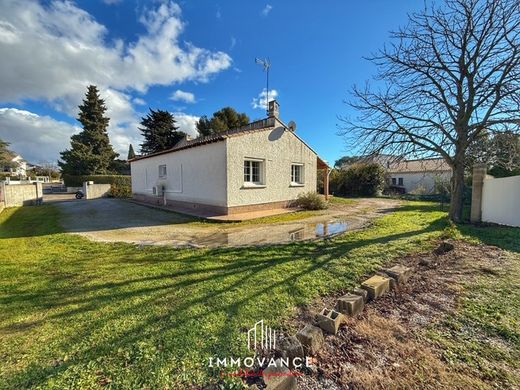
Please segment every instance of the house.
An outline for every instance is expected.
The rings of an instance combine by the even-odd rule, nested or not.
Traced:
[[[269,104],[269,118],[253,122],[241,128],[205,137],[184,140],[171,149],[140,157],[130,160],[133,198],[140,201],[186,210],[193,210],[196,214],[221,215],[286,207],[301,193],[317,190],[317,170],[321,169],[328,172],[328,166],[295,132],[295,125],[288,126],[279,119],[279,104],[272,100]],[[328,195],[328,184],[324,195]],[[324,174],[326,182],[329,175]]]
[[[8,166],[3,168],[3,172],[8,173],[12,176],[15,176],[23,178],[27,177],[27,162],[19,155],[15,155],[11,160],[12,166]]]
[[[391,187],[400,187],[407,193],[430,194],[436,192],[436,183],[449,183],[452,175],[452,171],[449,165],[441,158],[434,158],[430,159],[406,160],[398,160],[394,162],[389,162],[386,167]]]

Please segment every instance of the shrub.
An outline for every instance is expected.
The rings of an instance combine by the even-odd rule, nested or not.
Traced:
[[[328,207],[325,201],[320,195],[315,192],[308,192],[299,194],[297,198],[294,202],[294,206],[302,208],[306,210],[322,210]]]
[[[331,186],[334,190],[334,193],[339,195],[356,196],[376,196],[381,194],[385,184],[385,177],[386,173],[383,167],[376,163],[355,163],[344,170],[340,170],[331,175]]]

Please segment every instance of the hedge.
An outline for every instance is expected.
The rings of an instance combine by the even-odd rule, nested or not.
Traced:
[[[131,185],[131,176],[127,175],[72,175],[64,174],[63,177],[64,182],[67,187],[81,187],[85,181],[92,181],[96,184],[120,184]]]
[[[111,184],[111,189],[108,196],[123,198],[126,197],[131,197],[131,176],[125,175],[77,175],[79,176],[63,174],[63,178],[64,182],[67,187],[81,187],[85,181],[92,181],[96,184]]]

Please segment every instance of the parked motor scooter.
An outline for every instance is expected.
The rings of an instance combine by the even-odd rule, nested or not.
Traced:
[[[78,199],[82,199],[84,196],[84,194],[82,190],[80,190],[75,193],[75,198]]]

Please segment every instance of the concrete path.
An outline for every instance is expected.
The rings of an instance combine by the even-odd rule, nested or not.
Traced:
[[[309,218],[291,222],[266,224],[244,223],[214,223],[201,221],[189,216],[166,211],[123,200],[103,199],[59,202],[53,203],[62,211],[62,224],[66,231],[82,235],[96,241],[133,243],[143,245],[157,245],[206,247],[262,245],[314,239],[362,228],[372,219],[394,209],[399,202],[383,199],[361,199],[353,205],[335,205],[329,209]]]

